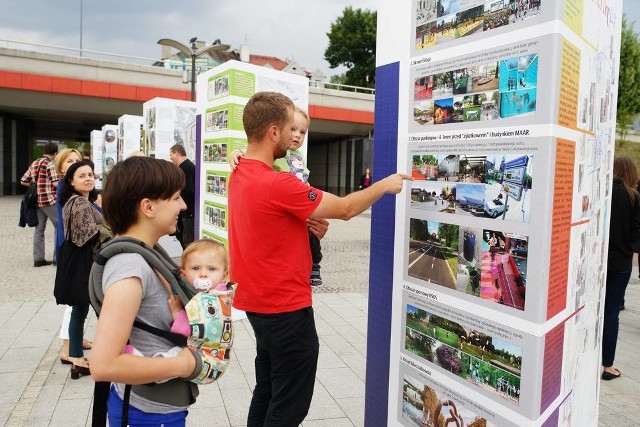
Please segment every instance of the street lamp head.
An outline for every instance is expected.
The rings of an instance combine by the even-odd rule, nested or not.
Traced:
[[[190,43],[193,43],[197,41],[197,37],[197,36],[190,39]]]

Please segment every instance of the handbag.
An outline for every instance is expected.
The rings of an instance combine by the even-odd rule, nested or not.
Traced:
[[[43,160],[41,160],[38,167],[35,177],[36,182],[31,184],[26,191],[23,197],[26,206],[33,208],[37,207],[38,196],[37,191],[37,179],[38,181],[40,171],[42,166]]]
[[[93,261],[93,246],[95,238],[91,239],[81,246],[75,245],[71,240],[71,230],[69,226],[71,215],[71,211],[65,227],[65,239],[62,244],[58,249],[57,256],[57,267],[54,288],[54,295],[57,304],[74,305],[89,304],[89,298],[88,281]]]

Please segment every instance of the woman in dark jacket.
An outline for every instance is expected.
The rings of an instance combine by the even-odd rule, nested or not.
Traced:
[[[93,163],[87,159],[73,164],[68,168],[65,177],[65,185],[61,193],[60,202],[62,206],[62,217],[64,225],[65,239],[70,241],[74,245],[85,250],[91,255],[93,252],[93,244],[99,237],[99,226],[103,221],[103,216],[94,203],[98,195],[95,189],[95,179],[93,171]],[[88,361],[84,358],[83,345],[83,333],[85,320],[89,311],[88,274],[86,278],[87,283],[86,294],[76,295],[74,301],[78,301],[72,307],[69,326],[69,351],[67,359],[72,364],[70,377],[77,380],[81,375],[90,375]],[[65,268],[59,263],[57,268]],[[89,268],[84,268],[87,272]],[[91,260],[90,255],[87,259]]]
[[[621,375],[619,370],[613,367],[618,333],[620,308],[631,275],[633,254],[632,244],[640,238],[640,210],[639,201],[640,197],[636,189],[638,178],[637,171],[634,161],[627,157],[617,157],[614,161],[612,190],[611,195],[611,209],[605,303],[604,314],[602,352],[602,380],[609,380],[617,378]]]

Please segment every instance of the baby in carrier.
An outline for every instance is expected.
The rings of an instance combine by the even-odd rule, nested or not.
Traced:
[[[177,294],[167,297],[173,320],[170,332],[187,337],[187,344],[193,350],[202,354],[204,365],[200,375],[193,381],[202,384],[207,384],[214,381],[223,374],[229,361],[232,342],[232,323],[231,310],[236,284],[225,281],[228,274],[228,255],[223,245],[213,240],[201,239],[189,245],[182,254],[180,274],[199,291],[184,307]],[[182,347],[174,347],[166,352],[154,354],[155,357],[176,357],[180,352]],[[130,344],[125,347],[125,353],[140,355]]]

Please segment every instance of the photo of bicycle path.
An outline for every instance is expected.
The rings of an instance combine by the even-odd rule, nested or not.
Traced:
[[[455,290],[456,280],[454,273],[458,268],[452,270],[450,265],[451,255],[451,249],[444,246],[436,242],[431,242],[409,241],[409,259],[408,274],[413,277],[419,278]],[[457,255],[454,262],[457,264]]]

